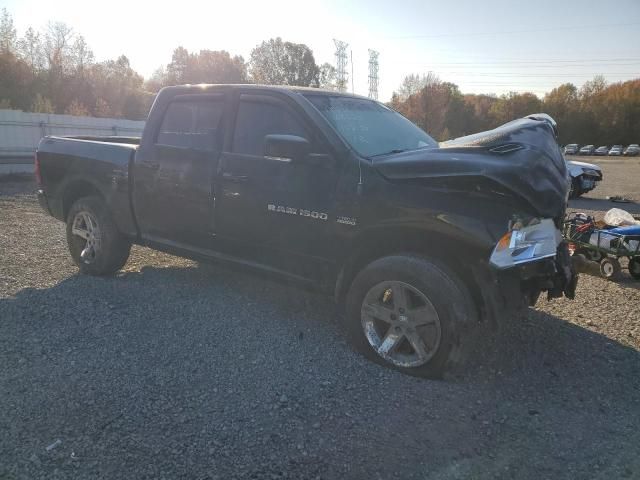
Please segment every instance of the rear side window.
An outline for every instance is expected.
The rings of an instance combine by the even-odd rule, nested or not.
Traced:
[[[308,137],[300,121],[285,105],[275,100],[265,99],[255,96],[241,96],[236,123],[232,149],[234,153],[246,154],[260,156],[264,155],[264,140],[266,135],[273,134],[281,134],[294,135],[307,138]]]
[[[223,112],[224,104],[223,100],[207,100],[174,101],[170,104],[165,114],[157,139],[157,144],[208,151],[216,151],[220,149],[217,143],[217,132]]]

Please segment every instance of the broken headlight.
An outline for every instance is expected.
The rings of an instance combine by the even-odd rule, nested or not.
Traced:
[[[498,241],[490,258],[490,263],[498,268],[505,269],[520,264],[554,256],[558,246],[562,239],[561,233],[556,227],[552,219],[542,219],[534,218],[525,223],[519,220],[512,222],[508,232]]]
[[[593,169],[583,168],[583,173],[586,175],[599,177],[600,175],[601,174],[597,171]]]

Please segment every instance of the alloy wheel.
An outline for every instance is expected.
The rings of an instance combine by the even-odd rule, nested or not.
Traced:
[[[426,364],[437,352],[441,339],[441,325],[439,316],[430,300],[417,288],[407,283],[399,281],[385,281],[375,285],[366,293],[361,309],[361,322],[364,333],[371,347],[384,359],[399,367],[416,367]]]
[[[73,235],[80,238],[83,242],[80,257],[83,262],[89,264],[95,262],[96,255],[100,248],[101,239],[99,226],[97,221],[93,215],[86,211],[80,211],[75,216],[73,222],[71,231]]]

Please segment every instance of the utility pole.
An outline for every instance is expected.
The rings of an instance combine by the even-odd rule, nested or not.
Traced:
[[[379,52],[370,49],[368,50],[369,54],[369,92],[368,97],[377,100],[378,98],[378,80],[379,64],[378,62]]]
[[[354,92],[354,75],[353,54],[351,49],[350,53],[351,59],[351,77],[352,91],[352,95]]]
[[[342,92],[346,92],[347,90],[348,75],[346,70],[347,64],[347,55],[346,51],[348,44],[342,41],[334,39],[334,43],[336,48],[335,54],[336,62],[336,84],[338,91]]]

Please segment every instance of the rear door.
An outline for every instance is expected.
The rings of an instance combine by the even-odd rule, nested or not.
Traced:
[[[175,96],[167,107],[151,148],[140,162],[136,162],[135,187],[136,212],[142,236],[148,240],[205,248],[210,247],[214,228],[213,203],[213,178],[218,166],[223,138],[223,119],[226,103],[226,94],[189,94]]]
[[[312,124],[289,98],[268,92],[257,94],[253,92],[238,93],[235,100],[236,114],[233,131],[229,136],[221,158],[216,199],[216,240],[222,249],[232,252],[236,255],[310,278],[318,274],[318,267],[325,268],[328,248],[328,239],[333,227],[331,222],[337,178],[337,166],[326,145],[316,134]],[[270,134],[291,135],[305,138],[311,143],[312,155],[316,162],[298,162],[264,155],[265,136]]]

